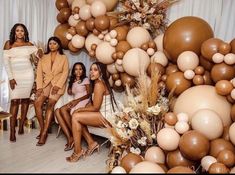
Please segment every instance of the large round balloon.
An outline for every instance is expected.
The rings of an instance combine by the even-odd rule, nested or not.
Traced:
[[[67,1],[68,0],[56,0],[55,4],[57,9],[60,10],[63,8],[65,8],[69,7],[69,5]]]
[[[98,37],[91,33],[91,34],[88,35],[85,42],[85,46],[88,52],[92,50],[91,49],[92,44],[96,44],[97,45],[102,42]]]
[[[227,101],[225,97],[221,96],[216,93],[215,87],[207,85],[202,85],[198,86],[195,86],[190,88],[185,91],[178,97],[174,106],[174,113],[177,114],[183,112],[188,114],[190,122],[192,117],[195,112],[201,109],[210,109],[215,111],[219,115],[223,122],[223,125],[226,126],[231,124],[230,112],[231,108],[231,104]]]
[[[167,29],[164,35],[163,42],[163,46],[165,50],[168,54],[169,55],[169,59],[175,62],[177,61],[177,59],[178,55],[184,51],[191,51],[195,52],[198,56],[200,55],[201,45],[204,41],[214,36],[213,31],[209,24],[204,20],[200,18],[192,16],[186,16],[188,17],[183,17],[173,22]]]
[[[202,43],[201,49],[201,53],[207,60],[212,61],[212,56],[216,53],[218,52],[220,43],[222,43],[222,40],[221,40],[217,38],[211,38],[207,40]]]
[[[230,43],[231,48],[231,52],[235,54],[235,39],[233,39]]]
[[[65,23],[69,21],[68,20],[71,14],[71,9],[69,8],[62,8],[58,14],[57,17],[57,21],[61,23]]]
[[[232,143],[228,141],[221,138],[217,139],[216,139],[212,141],[211,140],[210,147],[210,152],[209,154],[214,157],[217,157],[221,151],[225,150],[229,150],[233,152],[234,153],[235,153],[235,149]]]
[[[124,156],[121,160],[120,166],[122,167],[127,171],[125,172],[129,172],[134,166],[140,162],[142,162],[142,158],[138,155],[133,153],[128,153],[128,154]]]
[[[148,149],[145,154],[145,160],[155,163],[159,163],[164,164],[165,162],[165,155],[163,151],[159,147],[153,146],[149,148]]]
[[[147,161],[142,161],[144,162],[141,162],[137,164],[131,169],[130,174],[131,174],[134,173],[132,174],[143,173],[141,174],[146,173],[165,173],[164,171],[158,164]]]
[[[112,55],[115,51],[115,48],[111,46],[108,42],[102,42],[99,44],[98,45],[96,49],[96,56],[98,60],[104,64],[110,64],[114,62],[113,58],[112,60]]]
[[[66,37],[67,32],[70,27],[71,26],[67,23],[63,24],[60,24],[56,27],[54,32],[54,36],[58,37],[61,41],[63,48],[66,49],[68,48],[68,45],[69,41]]]
[[[118,2],[118,0],[99,0],[101,1],[105,4],[107,11],[112,11],[116,6]],[[96,1],[94,0],[86,0],[88,4],[92,4],[93,1]]]

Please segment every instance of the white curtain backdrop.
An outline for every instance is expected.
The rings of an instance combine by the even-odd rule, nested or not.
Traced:
[[[47,43],[48,38],[53,35],[55,27],[58,25],[56,18],[58,11],[55,6],[55,0],[0,0],[0,9],[1,13],[0,18],[0,47],[3,48],[4,42],[9,39],[9,35],[10,31],[14,24],[19,22],[25,24],[29,31],[29,35],[31,42],[39,42]],[[168,10],[168,14],[169,24],[175,20],[181,17],[186,16],[197,16],[202,18],[208,22],[211,26],[214,31],[215,36],[225,41],[230,42],[235,36],[235,0],[181,0],[175,4]],[[8,95],[8,81],[6,73],[2,63],[2,49],[0,49],[0,80],[5,80],[5,83],[0,84],[0,106],[7,110],[9,106]],[[91,64],[93,62],[85,52],[82,52],[78,55],[73,55],[66,51],[65,53],[68,57],[70,61],[70,66],[72,66],[74,62],[80,61],[84,63],[88,71]]]

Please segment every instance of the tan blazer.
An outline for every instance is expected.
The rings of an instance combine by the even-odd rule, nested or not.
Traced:
[[[36,84],[38,89],[45,88],[50,82],[52,85],[53,86],[57,86],[61,89],[58,92],[58,94],[64,94],[65,91],[66,81],[68,77],[69,69],[69,65],[68,60],[66,55],[60,55],[58,52],[57,54],[52,67],[51,66],[51,62],[50,53],[48,54],[46,54],[39,60],[37,68]]]

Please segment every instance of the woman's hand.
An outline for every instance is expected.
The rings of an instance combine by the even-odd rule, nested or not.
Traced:
[[[40,97],[43,92],[43,89],[38,89],[36,93],[36,96],[38,99],[39,95]]]
[[[56,86],[55,85],[52,89],[51,94],[53,95],[57,94],[60,88]]]
[[[70,102],[66,105],[70,108],[72,108],[78,104],[78,101],[74,100]]]
[[[15,88],[15,87],[17,84],[15,80],[16,79],[13,79],[9,81],[10,85],[10,87],[13,91]]]

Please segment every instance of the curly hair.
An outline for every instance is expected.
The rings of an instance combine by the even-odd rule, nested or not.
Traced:
[[[24,32],[24,42],[29,42],[29,36],[28,31],[25,25],[21,23],[17,23],[12,27],[9,38],[10,42],[10,46],[11,45],[16,41],[15,35],[16,33],[16,29],[19,25],[20,26],[23,28]]]

